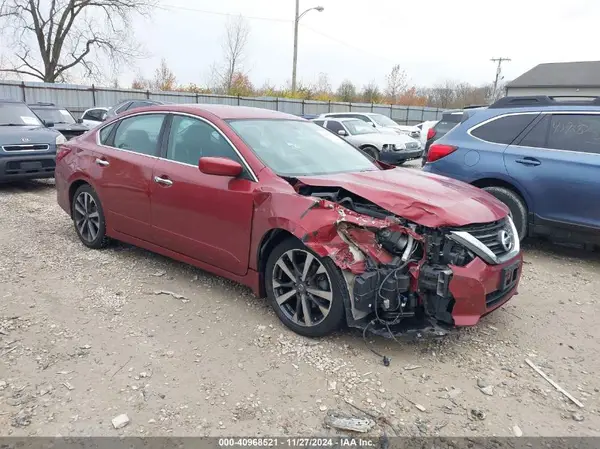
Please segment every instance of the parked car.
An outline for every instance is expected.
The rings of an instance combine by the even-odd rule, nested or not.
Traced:
[[[108,107],[96,107],[85,110],[81,117],[82,123],[89,128],[93,128],[101,123],[106,119],[107,115]]]
[[[61,133],[54,129],[46,127],[36,115],[25,103],[9,100],[0,100],[0,182],[7,182],[26,179],[49,178],[54,176],[56,148],[67,141]]]
[[[430,147],[434,142],[442,137],[453,128],[461,122],[463,115],[463,110],[450,110],[444,112],[440,120],[432,127],[428,131],[426,135],[426,142],[422,162],[422,166],[426,165],[428,151]]]
[[[449,326],[469,326],[510,299],[517,292],[522,260],[518,239],[506,206],[481,189],[419,171],[381,165],[330,131],[295,116],[264,109],[207,104],[203,105],[162,105],[130,111],[62,146],[57,157],[56,182],[58,204],[71,216],[77,236],[86,247],[102,248],[113,238],[177,259],[249,286],[257,296],[266,296],[284,325],[304,336],[324,336],[343,324],[391,336],[409,328],[411,332],[445,334]],[[501,239],[502,245],[482,237],[490,234]]]
[[[30,104],[29,107],[40,119],[44,125],[55,129],[65,136],[67,140],[80,135],[89,130],[89,127],[82,124],[82,120],[76,120],[66,108],[57,106],[53,103],[45,103],[39,102],[34,104]]]
[[[415,127],[400,125],[390,118],[382,114],[376,113],[341,112],[337,112],[333,113],[326,113],[322,114],[317,118],[352,118],[359,119],[369,124],[380,131],[393,134],[406,134],[414,138],[418,138],[420,134],[419,130]]]
[[[425,148],[427,141],[427,136],[429,132],[429,130],[435,126],[439,121],[437,120],[433,120],[435,121],[426,121],[416,125],[420,132],[419,138],[422,148]]]
[[[600,204],[600,98],[564,101],[558,98],[535,97],[504,97],[489,107],[467,112],[463,122],[430,147],[425,171],[452,177],[482,188],[499,199],[508,206],[521,239],[528,235],[546,235],[554,238],[600,244],[600,209],[594,205]]]
[[[421,157],[423,151],[418,141],[406,135],[383,133],[361,120],[353,118],[334,119],[328,118],[314,120],[315,123],[326,128],[339,135],[343,138],[375,159],[391,164],[400,165],[407,161]]]
[[[156,105],[162,105],[166,103],[164,102],[155,100],[145,99],[127,99],[129,100],[124,100],[109,108],[106,114],[105,119],[106,120],[110,119],[123,112],[139,108],[151,106]]]

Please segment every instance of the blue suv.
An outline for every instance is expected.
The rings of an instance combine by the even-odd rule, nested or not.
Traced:
[[[600,244],[600,97],[587,98],[532,96],[528,97],[504,97],[488,107],[465,111],[461,122],[430,147],[423,170],[457,179],[484,189],[508,206],[521,239],[528,235],[545,235],[558,239]]]

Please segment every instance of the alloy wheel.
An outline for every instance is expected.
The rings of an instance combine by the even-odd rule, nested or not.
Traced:
[[[76,227],[82,239],[89,243],[93,242],[97,238],[100,228],[100,217],[97,204],[93,197],[90,193],[83,191],[76,197],[74,206],[73,217]]]
[[[274,296],[277,303],[284,315],[295,324],[308,327],[315,326],[322,322],[330,312],[333,298],[332,285],[330,277],[322,263],[314,255],[307,251],[299,249],[292,249],[282,254],[274,265],[272,276],[272,284]]]

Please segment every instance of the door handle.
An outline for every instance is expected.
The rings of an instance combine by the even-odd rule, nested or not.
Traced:
[[[174,182],[168,179],[157,176],[154,177],[154,182],[160,184],[167,186],[172,186]]]
[[[95,163],[101,166],[108,166],[110,165],[108,161],[102,159],[96,158],[95,161]]]
[[[515,162],[523,165],[532,166],[537,166],[541,165],[541,161],[537,159],[529,157],[523,157],[525,158],[515,160]]]

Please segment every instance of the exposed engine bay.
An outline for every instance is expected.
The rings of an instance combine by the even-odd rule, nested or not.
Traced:
[[[299,194],[316,198],[315,204],[303,214],[310,214],[315,209],[334,209],[338,217],[334,225],[335,229],[306,235],[303,240],[305,244],[322,256],[328,255],[341,270],[346,280],[350,297],[346,310],[348,325],[388,337],[404,336],[445,335],[453,324],[452,310],[455,302],[448,288],[454,274],[450,266],[464,266],[476,258],[472,252],[448,238],[449,229],[430,228],[416,224],[395,215],[367,200],[342,188],[308,186],[296,180],[289,180]]]

